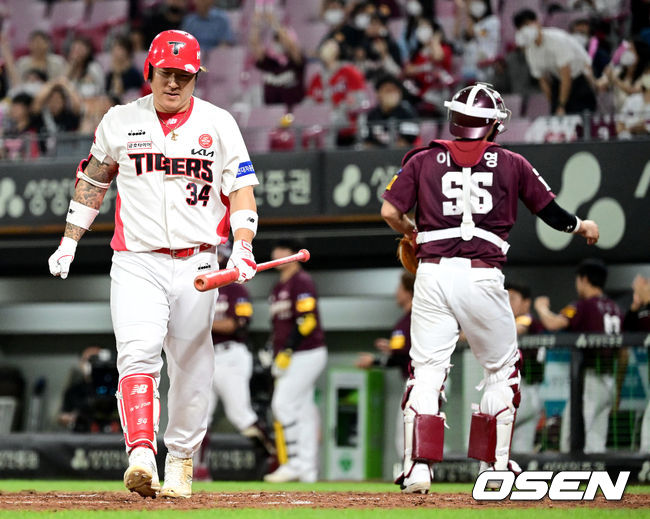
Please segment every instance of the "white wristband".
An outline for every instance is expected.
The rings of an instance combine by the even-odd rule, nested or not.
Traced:
[[[82,228],[88,230],[99,212],[97,209],[94,209],[71,199],[66,219],[66,222]]]
[[[572,232],[573,233],[577,233],[580,229],[581,225],[581,221],[582,222],[580,218],[576,216],[576,218],[577,222],[575,227]]]
[[[230,223],[233,234],[239,229],[243,228],[251,230],[255,236],[257,232],[258,222],[258,215],[254,210],[239,210],[231,214],[230,219]]]

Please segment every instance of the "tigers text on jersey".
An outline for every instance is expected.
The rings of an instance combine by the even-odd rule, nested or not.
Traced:
[[[549,187],[525,158],[492,143],[453,141],[434,141],[428,148],[413,154],[388,186],[382,197],[403,213],[407,213],[416,206],[416,226],[419,232],[454,228],[460,226],[463,215],[463,166],[471,165],[470,181],[472,218],[476,227],[488,231],[505,241],[516,219],[519,198],[531,212],[537,213],[555,198]],[[433,257],[460,257],[483,260],[491,265],[499,267],[505,262],[505,254],[494,244],[475,236],[472,240],[464,241],[460,238],[450,238],[421,244],[417,254],[418,258]],[[478,152],[472,161],[463,163],[474,151]]]
[[[150,251],[162,248],[181,249],[205,243],[215,245],[226,241],[229,234],[229,194],[243,187],[257,185],[258,182],[240,131],[234,119],[228,112],[196,97],[192,98],[191,111],[185,123],[175,129],[176,140],[172,140],[172,134],[165,136],[153,104],[153,95],[148,95],[128,104],[111,108],[97,128],[91,153],[98,161],[118,164],[115,230],[111,245],[114,250],[140,252]]]

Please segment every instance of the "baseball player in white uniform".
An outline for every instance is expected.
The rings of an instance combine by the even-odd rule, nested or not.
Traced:
[[[49,261],[51,274],[66,279],[80,238],[90,228],[111,181],[117,181],[115,231],[110,245],[114,251],[111,272],[111,313],[116,340],[119,380],[117,400],[130,463],[123,478],[126,488],[143,496],[186,497],[191,496],[192,458],[206,432],[214,353],[210,333],[217,291],[199,292],[193,288],[193,279],[201,270],[217,266],[216,246],[226,241],[232,228],[234,243],[229,265],[239,268],[241,283],[255,276],[256,266],[251,246],[258,220],[252,187],[258,183],[239,129],[231,114],[192,95],[201,66],[199,43],[190,33],[174,30],[161,32],[153,41],[144,65],[144,78],[151,82],[152,94],[122,106],[112,107],[99,124],[89,158],[81,163],[77,171],[77,184],[68,212],[64,237]],[[168,397],[168,423],[164,439],[168,451],[162,490],[156,469],[157,431],[159,412],[158,383],[165,349],[170,386]]]

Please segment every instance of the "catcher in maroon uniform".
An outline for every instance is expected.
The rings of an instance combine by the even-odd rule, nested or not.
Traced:
[[[404,158],[401,169],[386,188],[381,214],[392,228],[415,241],[415,255],[418,260],[411,323],[411,355],[413,374],[408,383],[403,401],[405,434],[404,470],[397,482],[405,493],[427,493],[433,479],[433,463],[442,460],[444,432],[444,414],[440,412],[439,401],[450,366],[450,358],[458,339],[459,327],[464,331],[472,351],[484,369],[483,393],[478,412],[472,415],[468,456],[482,460],[481,470],[508,470],[511,438],[519,400],[520,364],[515,323],[501,269],[506,260],[508,234],[516,219],[518,199],[522,200],[529,210],[558,231],[580,234],[592,245],[599,238],[596,222],[581,219],[558,206],[551,189],[526,159],[495,144],[495,137],[503,131],[510,114],[499,93],[485,83],[462,88],[445,106],[449,109],[450,131],[457,139],[453,141],[434,140],[427,147],[411,150]],[[406,214],[415,207],[415,222]]]

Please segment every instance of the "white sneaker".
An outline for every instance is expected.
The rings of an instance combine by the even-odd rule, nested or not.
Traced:
[[[166,457],[164,480],[162,489],[160,493],[162,497],[176,498],[180,497],[187,498],[191,497],[192,493],[192,485],[193,465],[192,458],[178,458],[168,453]]]
[[[296,481],[300,481],[300,474],[285,463],[286,464],[281,465],[273,472],[264,476],[264,481],[272,483],[280,483]]]
[[[415,463],[409,475],[402,480],[401,487],[402,493],[416,493],[427,494],[430,489],[431,483],[433,479],[433,469],[429,467],[427,463]]]
[[[144,447],[137,447],[131,451],[129,458],[129,466],[124,474],[124,485],[132,492],[136,492],[143,497],[155,497],[160,488],[160,484],[159,480],[154,452],[150,448]]]

